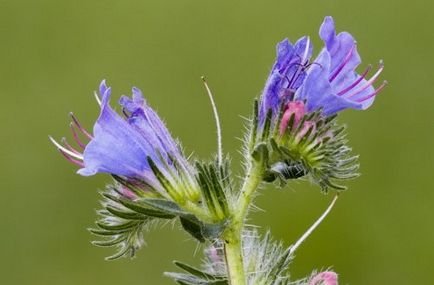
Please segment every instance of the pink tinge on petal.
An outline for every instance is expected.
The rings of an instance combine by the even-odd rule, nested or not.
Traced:
[[[338,277],[336,273],[331,271],[325,271],[316,275],[310,280],[309,285],[338,285]]]
[[[305,114],[306,112],[304,103],[301,101],[292,101],[287,104],[287,105],[280,124],[280,134],[283,135],[287,127],[292,114],[294,114],[294,122],[292,128],[297,127],[301,119]]]

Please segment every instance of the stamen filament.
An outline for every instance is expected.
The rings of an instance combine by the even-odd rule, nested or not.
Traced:
[[[79,155],[81,155],[81,153],[72,147],[67,141],[65,137],[64,136],[61,140],[61,143],[65,145],[69,150]]]
[[[85,149],[86,145],[82,143],[78,136],[77,132],[76,131],[73,123],[70,123],[70,128],[73,134],[74,139],[79,146],[83,149]]]
[[[355,96],[359,94],[371,86],[377,79],[379,75],[380,75],[384,68],[383,62],[381,60],[380,62],[380,66],[378,70],[364,86],[360,89],[351,95],[346,98],[350,98]]]
[[[373,93],[367,96],[357,99],[356,102],[360,102],[359,103],[367,100],[375,96],[383,90],[381,89],[385,89],[384,88],[388,83],[389,82],[385,81],[380,85],[380,87],[376,89]]]
[[[84,163],[80,161],[76,160],[72,158],[61,149],[58,149],[61,154],[70,162],[81,167],[84,167]]]
[[[88,133],[81,125],[78,120],[71,111],[69,114],[72,119],[74,123],[77,127],[88,139],[92,140],[93,138],[93,136]]]
[[[50,136],[49,137],[50,141],[60,150],[71,156],[81,160],[83,160],[83,156],[75,153],[69,150],[60,144],[56,141]]]
[[[367,74],[369,73],[372,68],[372,65],[368,65],[368,66],[363,73],[357,80],[347,87],[339,92],[338,95],[338,96],[342,96],[343,95],[358,85],[362,80],[366,78]]]
[[[350,50],[344,59],[341,64],[334,72],[330,77],[329,80],[331,82],[337,77],[350,60],[356,47],[356,43],[354,41],[354,43]]]

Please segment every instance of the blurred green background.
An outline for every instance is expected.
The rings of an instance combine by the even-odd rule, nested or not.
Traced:
[[[161,273],[173,269],[171,259],[198,262],[200,254],[193,255],[196,244],[176,227],[167,226],[147,234],[148,246],[141,250],[136,259],[107,262],[103,260],[112,250],[93,247],[89,241],[93,238],[85,229],[93,224],[98,203],[97,189],[111,180],[106,175],[84,178],[75,174],[75,167],[66,162],[49,142],[46,135],[51,134],[58,138],[69,134],[67,113],[73,110],[89,129],[99,112],[92,96],[101,79],[106,78],[113,87],[115,99],[135,85],[142,89],[151,104],[166,121],[173,133],[181,139],[185,148],[199,157],[208,158],[215,150],[215,128],[209,103],[200,80],[201,75],[207,75],[221,113],[225,150],[232,155],[236,173],[240,173],[238,152],[243,121],[239,115],[249,116],[253,98],[259,95],[275,56],[275,43],[287,36],[293,41],[306,34],[311,35],[318,53],[320,42],[316,33],[324,15],[334,15],[338,30],[348,30],[356,37],[365,65],[384,59],[386,67],[383,77],[391,83],[378,97],[373,107],[365,112],[347,111],[340,116],[340,122],[348,122],[350,142],[360,157],[362,177],[349,183],[350,190],[342,196],[332,214],[300,249],[291,269],[294,279],[308,275],[312,269],[332,266],[340,275],[341,284],[431,284],[434,279],[434,198],[432,177],[433,165],[433,109],[434,29],[433,2],[420,0],[356,1],[290,1],[128,0],[118,1],[0,0],[0,127],[1,219],[0,284],[174,284]],[[270,227],[275,238],[284,240],[287,246],[301,235],[327,205],[332,196],[321,195],[317,189],[307,183],[294,183],[284,190],[264,189],[256,204],[266,211],[254,213],[250,222],[259,224],[263,231]]]

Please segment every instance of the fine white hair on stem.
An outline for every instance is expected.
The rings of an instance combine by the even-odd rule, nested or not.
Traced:
[[[324,212],[315,222],[297,241],[294,245],[290,247],[290,255],[292,255],[297,249],[310,235],[321,223],[326,217],[329,214],[338,198],[338,194],[337,193],[328,207]]]
[[[100,100],[99,96],[95,90],[94,92],[94,96],[99,106],[101,106],[101,98]]]
[[[217,134],[218,154],[218,165],[222,165],[223,156],[222,143],[222,133],[221,129],[220,120],[215,102],[211,91],[204,76],[201,77],[201,78],[204,84],[205,88],[210,100],[211,105],[213,110],[214,116],[216,123]]]

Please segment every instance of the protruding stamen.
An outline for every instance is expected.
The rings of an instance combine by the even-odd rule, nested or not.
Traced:
[[[310,39],[308,36],[305,49],[303,53],[303,57],[301,57],[297,54],[295,55],[299,58],[300,62],[301,63],[292,63],[287,69],[288,71],[290,67],[294,66],[298,66],[297,70],[294,72],[288,84],[288,88],[291,89],[293,84],[297,81],[300,76],[301,72],[305,69],[308,64],[309,60],[307,58],[310,46]]]
[[[74,123],[77,127],[87,138],[91,140],[93,139],[92,135],[89,134],[81,125],[78,120],[71,111],[69,114],[72,119]]]
[[[57,148],[70,156],[74,157],[78,159],[83,160],[83,156],[79,154],[77,154],[69,150],[60,144],[56,141],[50,136],[49,137],[50,140]]]
[[[350,85],[338,93],[338,96],[342,96],[343,95],[355,87],[365,78],[372,68],[372,65],[369,65],[360,77]]]
[[[81,161],[76,160],[72,158],[66,153],[61,149],[58,149],[61,154],[70,162],[80,167],[84,167],[84,163]]]
[[[72,132],[75,142],[83,149],[85,149],[86,145],[82,143],[78,136],[77,132],[76,131],[73,123],[70,123],[70,128]]]
[[[94,92],[94,96],[99,106],[101,106],[102,102],[101,104],[101,98],[100,100],[99,96],[95,90]]]
[[[297,70],[295,71],[290,79],[285,75],[286,78],[288,82],[288,86],[287,88],[291,89],[293,84],[297,81],[302,73],[299,71],[303,71],[311,64],[298,63],[294,63],[290,65],[287,70],[289,70],[290,67],[294,66],[298,66]]]
[[[333,73],[330,77],[329,80],[331,82],[337,77],[350,60],[352,55],[353,55],[354,51],[356,47],[356,43],[354,42],[353,46],[351,48],[344,59],[340,65]]]
[[[81,153],[72,147],[67,141],[65,137],[64,136],[61,140],[61,143],[65,145],[69,150],[79,155],[81,155]]]
[[[365,101],[375,96],[383,90],[384,88],[388,83],[389,82],[385,81],[380,85],[380,87],[378,88],[371,94],[356,100],[356,102],[359,102],[360,103]]]
[[[380,66],[378,70],[371,78],[371,79],[367,81],[365,85],[360,89],[354,93],[348,96],[347,98],[350,98],[355,96],[358,94],[359,94],[368,88],[376,81],[378,77],[381,73],[383,71],[384,67],[383,61],[380,61]]]

